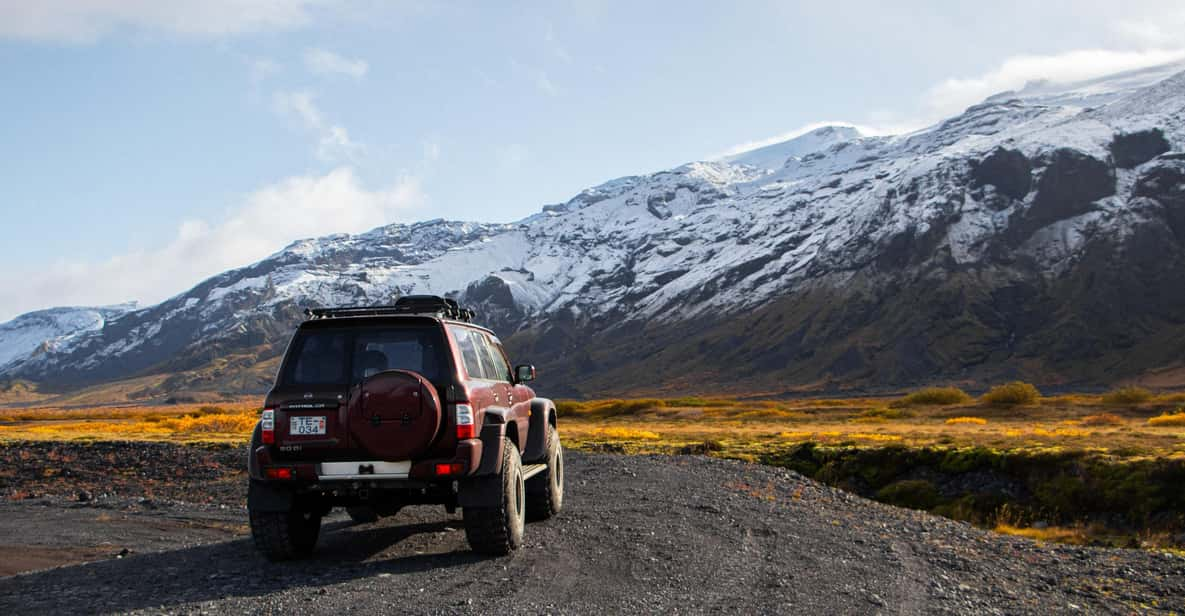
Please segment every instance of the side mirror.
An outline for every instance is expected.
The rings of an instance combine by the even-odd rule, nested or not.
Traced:
[[[517,383],[522,383],[534,380],[536,377],[536,371],[534,365],[520,365],[515,368],[515,377]]]

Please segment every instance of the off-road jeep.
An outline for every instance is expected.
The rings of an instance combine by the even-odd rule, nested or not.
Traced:
[[[443,504],[450,513],[461,507],[468,543],[476,552],[503,555],[521,546],[525,519],[542,520],[559,513],[563,500],[563,456],[553,402],[536,396],[527,383],[535,378],[535,367],[521,364],[512,370],[500,341],[490,330],[472,324],[473,314],[450,300],[433,296],[404,296],[392,306],[309,310],[291,341],[250,442],[248,509],[254,544],[268,559],[281,560],[309,555],[317,542],[322,518],[334,507],[343,507],[356,522],[370,522],[413,504]]]

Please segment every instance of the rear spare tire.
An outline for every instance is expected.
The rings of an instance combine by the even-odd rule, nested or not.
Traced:
[[[322,519],[320,515],[311,511],[293,510],[288,512],[250,511],[249,516],[253,540],[256,547],[269,561],[280,561],[303,557],[312,553],[318,538]]]
[[[375,459],[390,460],[404,460],[415,459],[425,453],[438,438],[442,421],[442,406],[435,388],[423,375],[405,370],[387,370],[368,377],[352,389],[348,403],[349,429],[353,442]]]
[[[468,542],[475,552],[492,555],[505,555],[521,546],[525,521],[526,497],[520,455],[514,444],[508,439],[503,439],[502,470],[500,474],[477,478],[474,482],[495,482],[481,488],[490,487],[489,493],[496,496],[491,502],[463,508],[463,519]],[[478,486],[469,486],[472,490]]]
[[[564,484],[563,452],[558,431],[555,426],[548,426],[545,462],[547,466],[546,470],[536,475],[526,482],[527,495],[526,506],[527,518],[532,521],[545,520],[555,515],[562,509]]]

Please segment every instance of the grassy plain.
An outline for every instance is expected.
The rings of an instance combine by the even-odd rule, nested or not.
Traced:
[[[1077,394],[1043,397],[1021,384],[1007,384],[977,399],[953,388],[933,388],[895,397],[770,400],[716,398],[617,399],[558,402],[558,410],[566,448],[624,453],[704,454],[783,466],[882,501],[942,514],[1006,532],[1047,540],[1117,545],[1182,546],[1185,538],[1185,409],[1185,394],[1156,394],[1130,387],[1098,395]],[[129,440],[245,443],[258,416],[258,399],[229,402],[144,406],[49,407],[0,409],[0,440]]]

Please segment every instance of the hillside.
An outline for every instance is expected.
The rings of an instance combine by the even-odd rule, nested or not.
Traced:
[[[304,306],[384,303],[404,293],[446,293],[473,304],[520,358],[537,363],[549,394],[578,395],[621,393],[893,388],[943,379],[975,384],[1017,376],[1045,384],[1081,386],[1152,377],[1160,386],[1185,384],[1185,196],[1185,69],[1178,64],[1065,86],[1042,84],[995,96],[927,129],[904,135],[868,137],[849,127],[825,127],[774,146],[722,159],[606,182],[512,225],[434,221],[386,226],[364,234],[302,240],[257,263],[218,275],[161,304],[45,323],[53,312],[27,314],[1,327],[0,379],[23,379],[57,392],[130,377],[185,374],[163,389],[263,390],[270,374],[246,368],[276,359]]]

